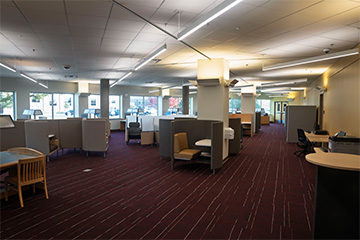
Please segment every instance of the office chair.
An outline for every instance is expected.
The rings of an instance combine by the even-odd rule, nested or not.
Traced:
[[[297,146],[301,148],[300,150],[294,152],[295,155],[300,156],[302,154],[306,155],[307,154],[310,152],[311,144],[307,139],[305,133],[303,129],[297,129],[298,137],[298,139]]]
[[[130,122],[129,124],[129,128],[127,129],[128,135],[127,145],[129,143],[130,139],[141,139],[141,132],[140,123],[138,122]]]

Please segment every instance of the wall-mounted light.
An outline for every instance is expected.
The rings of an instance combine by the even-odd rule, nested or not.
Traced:
[[[263,71],[267,71],[272,70],[284,68],[296,66],[311,63],[318,62],[327,60],[339,58],[354,55],[359,54],[359,49],[355,48],[357,49],[352,49],[335,53],[329,54],[313,57],[303,59],[294,61],[267,66],[263,66]]]
[[[180,41],[208,23],[235,6],[243,0],[226,0],[213,9],[208,13],[196,21],[187,28],[178,34],[178,40]]]
[[[150,55],[147,57],[140,63],[135,67],[135,71],[137,71],[138,70],[149,62],[156,57],[167,50],[167,45],[165,44],[162,46]]]
[[[1,66],[13,72],[17,72],[15,71],[17,70],[4,64],[0,63],[0,67]]]
[[[325,87],[320,86],[316,86],[315,89],[316,89],[322,93],[327,91],[327,88]]]

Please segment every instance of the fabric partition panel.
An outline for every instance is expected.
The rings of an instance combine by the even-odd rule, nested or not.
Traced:
[[[80,118],[73,119],[59,120],[60,137],[59,140],[61,148],[82,148],[82,119]]]
[[[49,146],[49,136],[48,138],[49,130],[49,126],[48,121],[36,120],[27,120],[29,121],[25,121],[25,135],[26,147],[32,148],[41,152],[46,155],[48,155],[50,151]]]
[[[59,122],[60,120],[47,120],[49,125],[49,134],[55,134],[55,135],[58,139],[60,135]]]
[[[154,120],[152,116],[144,116],[140,117],[140,122],[142,131],[146,131],[144,132],[150,131],[154,131]]]
[[[211,143],[212,141],[211,150],[211,169],[217,169],[222,167],[223,161],[223,143],[224,139],[223,134],[224,130],[223,129],[223,122],[213,122],[212,124]]]
[[[242,136],[241,127],[241,119],[239,118],[229,118],[229,128],[230,126],[233,130],[234,128],[234,139],[230,139],[229,142],[229,154],[236,154],[240,152],[241,146],[241,140]]]
[[[25,139],[25,134],[24,121],[14,121],[16,127],[12,128],[0,129],[0,151],[5,151],[10,148],[15,147],[24,147],[26,146]]]

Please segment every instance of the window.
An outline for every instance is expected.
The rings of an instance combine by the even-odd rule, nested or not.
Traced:
[[[171,115],[178,114],[182,112],[182,98],[180,97],[170,97],[169,100],[169,107],[165,115]]]
[[[109,98],[109,118],[112,119],[116,118],[120,118],[120,96],[116,95],[110,95]]]
[[[237,113],[241,112],[241,98],[230,98],[229,101],[229,113]]]
[[[88,98],[88,108],[91,109],[100,109],[100,95],[90,95]]]
[[[64,119],[68,117],[74,117],[74,98],[73,94],[53,94],[53,103],[54,115],[54,119]]]
[[[14,110],[15,112],[14,105],[14,92],[0,92],[0,114],[9,115],[14,119]]]
[[[149,115],[156,116],[158,115],[158,99],[157,97],[149,96],[130,96],[130,108],[135,109],[139,109],[139,113],[144,112],[145,115]]]
[[[39,118],[43,118],[52,119],[52,108],[55,104],[52,99],[52,94],[44,93],[30,93],[30,109],[39,109],[42,111],[43,115],[39,116]]]
[[[130,96],[130,108],[135,109],[143,109],[143,97],[141,96]]]
[[[74,117],[74,94],[68,94],[46,93],[30,93],[30,109],[39,109],[42,111],[43,115],[38,118],[55,119],[64,119],[68,117]]]
[[[145,95],[144,100],[144,111],[145,115],[149,115],[156,116],[158,115],[158,98],[156,97],[146,97]]]
[[[270,110],[271,100],[269,99],[256,99],[256,111],[261,111],[263,107],[265,113],[270,114]]]

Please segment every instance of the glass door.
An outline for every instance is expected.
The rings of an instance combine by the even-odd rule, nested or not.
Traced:
[[[285,122],[285,111],[287,104],[288,106],[288,101],[275,101],[274,104],[274,122],[276,123],[280,123],[284,124]]]

